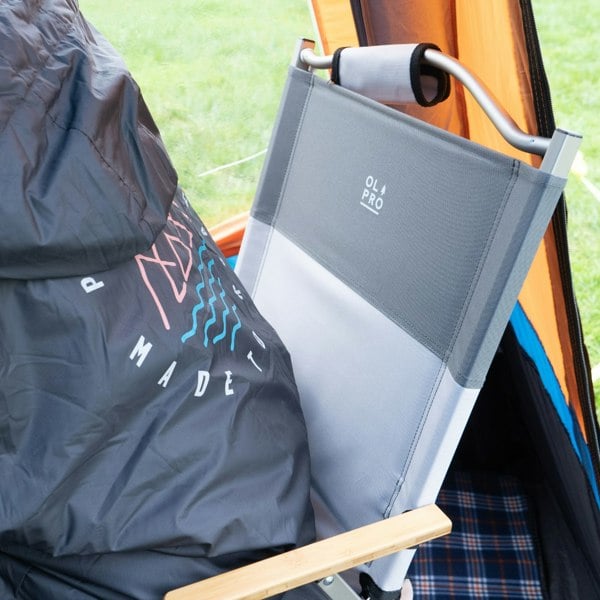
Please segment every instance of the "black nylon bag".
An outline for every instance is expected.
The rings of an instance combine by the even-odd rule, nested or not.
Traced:
[[[157,129],[130,74],[109,44],[83,19],[74,1],[8,2],[0,4],[0,388],[0,598],[155,598],[175,587],[313,540],[314,532],[309,499],[309,461],[306,434],[287,350],[257,310],[181,191]]]

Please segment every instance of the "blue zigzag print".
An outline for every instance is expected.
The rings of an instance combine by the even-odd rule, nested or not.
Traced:
[[[229,315],[230,311],[226,301],[226,296],[224,288],[219,295],[225,308],[222,314],[223,324],[223,329],[221,333],[213,338],[212,342],[215,344],[220,341],[226,337],[227,325],[227,316]],[[221,285],[220,278],[219,280],[218,280]]]
[[[209,273],[210,277],[208,282],[211,292],[211,296],[208,301],[208,304],[211,310],[211,318],[206,321],[204,329],[204,346],[207,347],[208,345],[208,330],[216,321],[216,314],[214,305],[217,299],[214,289],[213,284],[215,283],[215,279],[214,275],[212,271],[214,264],[214,259],[211,259],[208,264]]]
[[[195,289],[199,301],[194,307],[191,314],[192,320],[192,328],[181,337],[182,344],[197,334],[199,324],[198,314],[208,306],[211,312],[210,318],[205,322],[203,344],[206,348],[211,341],[214,345],[227,337],[227,318],[231,313],[237,321],[231,330],[230,350],[234,351],[237,331],[241,328],[241,322],[237,313],[237,307],[235,303],[230,308],[227,302],[227,295],[220,279],[214,275],[213,271],[215,260],[211,258],[206,265],[203,259],[203,253],[208,251],[204,241],[198,250],[199,260],[198,270],[202,279]],[[209,336],[209,329],[218,322],[215,306],[219,299],[224,307],[221,314],[223,326],[222,331],[211,340]],[[210,297],[205,301],[203,292],[210,292]],[[205,280],[205,273],[208,277],[208,289]]]

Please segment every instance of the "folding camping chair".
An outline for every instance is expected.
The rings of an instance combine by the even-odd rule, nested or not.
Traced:
[[[273,325],[290,351],[307,424],[313,471],[313,499],[320,542],[167,594],[170,600],[222,598],[264,598],[315,580],[333,598],[356,598],[355,571],[344,581],[329,575],[358,565],[381,590],[400,590],[417,543],[449,531],[449,521],[433,505],[493,357],[530,264],[563,189],[581,138],[557,129],[551,140],[523,133],[498,105],[482,83],[452,58],[427,45],[345,49],[325,58],[314,55],[312,42],[303,40],[297,49],[236,269],[261,312]],[[392,110],[380,102],[416,100],[425,105],[445,99],[449,72],[467,87],[505,138],[520,150],[544,156],[540,170]],[[331,68],[336,86],[314,75],[312,68]],[[381,81],[382,63],[384,71],[394,75]]]

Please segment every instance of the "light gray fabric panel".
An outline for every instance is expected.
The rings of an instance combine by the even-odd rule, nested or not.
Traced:
[[[435,502],[479,392],[479,389],[462,388],[456,383],[447,368],[443,373],[434,394],[431,411],[423,422],[423,427],[419,436],[419,443],[415,448],[406,472],[404,485],[400,487],[392,507],[391,515],[399,514],[408,507],[421,506]],[[410,564],[411,555],[406,552],[370,563],[367,570],[382,589],[394,590],[400,587]]]
[[[269,244],[270,238],[273,232],[272,227],[250,216],[247,223],[243,240],[235,268],[236,273],[252,297],[255,295],[255,291],[260,281],[260,274]]]
[[[326,537],[428,503],[434,502],[477,395],[478,389],[464,389],[455,382],[442,361],[279,232],[250,218],[248,231],[258,244],[244,247],[238,262],[237,272],[261,312],[275,328],[290,353],[308,431],[313,479],[313,496],[319,537]],[[376,568],[378,581],[402,583],[409,560],[398,556]]]
[[[525,255],[535,246],[565,183],[469,141],[465,141],[293,68],[288,85],[288,98],[304,97],[300,127],[291,144],[281,190],[269,186],[260,190],[253,216],[277,228],[443,360],[461,385],[480,386],[498,341],[496,333],[503,328],[509,315],[488,310],[488,301],[499,299],[509,305],[515,300],[523,278],[510,275],[524,245],[521,219],[544,205],[534,236],[526,236]],[[282,145],[278,138],[291,136],[285,105],[274,136],[274,147]],[[298,125],[296,113],[290,118]]]
[[[270,237],[269,249],[261,269],[253,298],[260,311],[276,330],[290,353],[308,430],[313,486],[346,527],[354,527],[380,518],[387,513],[400,486],[438,379],[443,369],[440,359],[408,335],[275,230]],[[361,485],[361,499],[356,496],[356,485]],[[360,521],[349,522],[349,514]]]

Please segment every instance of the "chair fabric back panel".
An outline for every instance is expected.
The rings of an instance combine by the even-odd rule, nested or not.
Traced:
[[[307,72],[292,68],[237,266],[238,273],[264,316],[271,322],[290,351],[309,433],[314,495],[321,536],[356,526],[434,501],[523,282],[565,182],[508,157],[475,144],[328,83]],[[367,568],[380,587],[399,589],[410,559],[410,553],[375,562]]]

